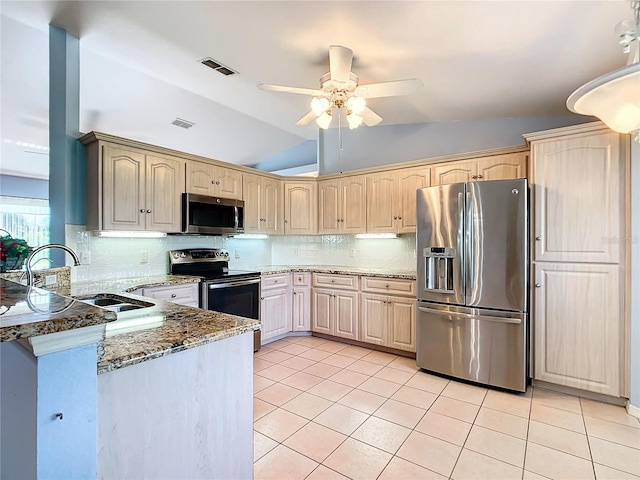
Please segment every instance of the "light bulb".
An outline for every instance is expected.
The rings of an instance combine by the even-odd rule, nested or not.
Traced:
[[[366,101],[364,97],[353,96],[348,98],[346,104],[348,109],[358,115],[362,115],[363,112],[366,105]]]
[[[330,104],[328,99],[324,97],[314,97],[311,101],[311,109],[314,114],[318,117],[320,116],[329,108]]]
[[[327,110],[321,114],[316,120],[317,125],[321,128],[324,129],[328,129],[332,119],[331,112],[331,110]]]
[[[349,129],[354,129],[358,127],[362,124],[363,120],[362,116],[356,114],[356,113],[352,111],[347,114],[347,119],[349,127]]]

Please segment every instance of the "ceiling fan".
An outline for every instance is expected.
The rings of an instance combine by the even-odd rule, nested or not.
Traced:
[[[321,89],[304,88],[262,84],[257,85],[262,90],[309,95],[313,96],[311,103],[311,111],[297,121],[295,125],[305,125],[315,120],[320,128],[327,129],[331,123],[333,108],[345,109],[348,123],[350,129],[356,128],[363,123],[371,127],[381,122],[382,118],[366,105],[366,99],[410,94],[422,86],[421,80],[417,78],[364,85],[358,85],[358,76],[351,71],[353,52],[348,48],[333,44],[329,49],[330,71],[320,78]]]

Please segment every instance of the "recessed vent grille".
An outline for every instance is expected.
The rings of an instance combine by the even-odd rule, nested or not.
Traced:
[[[215,60],[209,57],[200,60],[200,62],[205,65],[226,76],[237,74],[238,72],[235,71]]]
[[[174,125],[187,129],[193,127],[195,124],[186,120],[178,118],[176,118],[172,123],[172,125]]]

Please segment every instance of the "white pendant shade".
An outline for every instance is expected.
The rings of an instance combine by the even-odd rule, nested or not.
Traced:
[[[640,130],[640,62],[636,62],[597,78],[577,89],[567,100],[567,107],[573,112],[585,115],[590,115],[598,117],[610,128],[615,131],[627,134]]]

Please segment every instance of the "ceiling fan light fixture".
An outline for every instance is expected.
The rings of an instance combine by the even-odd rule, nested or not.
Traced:
[[[328,110],[330,106],[330,101],[325,97],[313,97],[310,104],[312,112],[318,117]]]
[[[363,118],[362,116],[357,114],[353,111],[347,113],[347,118],[349,129],[354,129],[359,127],[363,122]]]
[[[346,105],[348,109],[357,115],[362,115],[366,106],[366,98],[357,96],[352,96],[347,99]]]
[[[319,127],[323,129],[328,129],[330,125],[332,119],[331,110],[325,110],[316,120],[316,122]]]

